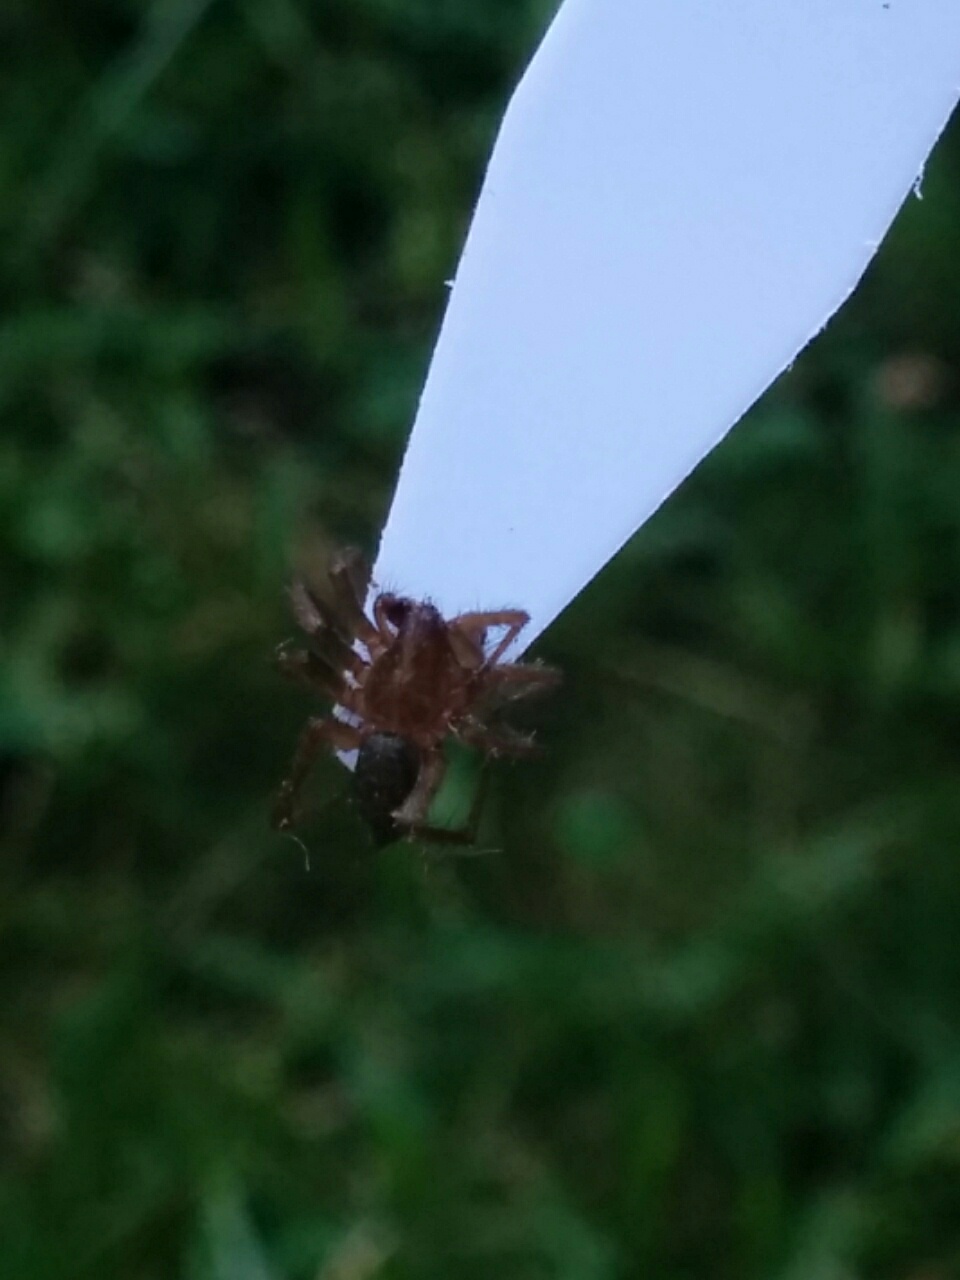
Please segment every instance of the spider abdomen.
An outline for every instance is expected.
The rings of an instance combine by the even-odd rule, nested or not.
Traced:
[[[379,848],[390,843],[398,837],[397,825],[393,816],[410,795],[417,780],[420,766],[420,753],[415,745],[399,734],[380,732],[366,736],[359,749],[352,781],[352,793],[361,816],[370,829]]]

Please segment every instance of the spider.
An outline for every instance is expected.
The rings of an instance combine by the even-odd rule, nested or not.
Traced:
[[[329,601],[321,598],[302,581],[294,582],[289,594],[295,618],[308,638],[309,648],[293,650],[281,645],[276,658],[280,672],[339,704],[350,719],[333,715],[310,719],[300,737],[289,774],[278,794],[273,820],[276,830],[287,831],[294,825],[297,799],[315,758],[322,749],[357,752],[352,788],[355,802],[378,848],[402,838],[453,844],[473,844],[483,797],[480,785],[467,824],[459,830],[430,826],[427,814],[445,775],[444,743],[450,738],[481,751],[486,759],[501,756],[524,757],[537,752],[532,738],[503,723],[497,715],[505,705],[556,686],[560,672],[543,664],[504,661],[504,655],[530,618],[525,611],[513,609],[464,613],[446,620],[433,604],[388,592],[375,594],[369,616],[364,607],[370,573],[360,553],[351,549],[335,556],[328,570]],[[502,632],[489,646],[488,632]]]

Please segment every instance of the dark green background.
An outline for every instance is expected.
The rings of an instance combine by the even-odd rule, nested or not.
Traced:
[[[947,1280],[960,1274],[960,449],[960,134],[949,135],[863,287],[841,318],[545,637],[537,652],[566,669],[565,689],[538,713],[545,759],[498,769],[484,834],[491,856],[437,861],[402,846],[372,857],[332,760],[317,769],[310,859],[266,829],[269,803],[309,704],[272,672],[271,652],[290,631],[281,590],[298,551],[376,541],[482,165],[508,92],[549,14],[546,0],[86,0],[6,0],[0,12],[0,550],[0,957],[0,1274],[13,1280],[861,1280]],[[444,800],[453,816],[470,798],[462,778]]]

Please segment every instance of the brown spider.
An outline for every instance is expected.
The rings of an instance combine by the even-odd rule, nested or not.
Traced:
[[[329,604],[298,580],[290,590],[293,613],[311,643],[309,649],[277,651],[280,672],[337,701],[351,719],[332,716],[310,719],[299,740],[290,773],[279,790],[273,824],[283,832],[293,827],[297,796],[320,749],[358,752],[353,779],[354,798],[379,847],[401,838],[473,844],[482,795],[479,788],[468,825],[459,831],[431,827],[426,818],[445,773],[444,743],[451,738],[480,750],[485,757],[530,755],[536,751],[532,739],[494,718],[504,705],[556,686],[560,672],[542,665],[501,660],[530,617],[521,610],[470,612],[445,620],[434,605],[383,591],[374,597],[369,618],[363,607],[370,575],[359,553],[350,549],[335,556],[328,573]],[[502,629],[502,634],[488,649],[487,632]]]

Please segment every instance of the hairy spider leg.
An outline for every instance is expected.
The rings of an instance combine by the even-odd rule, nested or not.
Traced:
[[[357,716],[361,715],[360,696],[359,689],[352,686],[345,680],[342,673],[337,673],[311,650],[289,650],[281,646],[276,655],[276,666],[281,674],[315,693],[319,693],[334,700],[338,705]]]
[[[302,581],[295,581],[288,592],[293,612],[297,622],[313,643],[321,657],[338,671],[349,671],[354,677],[358,677],[366,664],[362,656],[355,651],[346,627],[335,622],[333,612],[316,597]]]
[[[461,846],[457,856],[465,856],[462,850],[468,847],[477,855],[493,851],[475,848],[489,780],[489,771],[484,761],[480,774],[471,808],[466,821],[461,828],[447,828],[434,825],[419,826],[408,833],[406,838],[412,841],[441,846]]]
[[[293,825],[296,801],[316,757],[325,746],[338,751],[358,749],[362,741],[362,734],[356,727],[334,718],[311,718],[299,738],[288,778],[282,783],[274,806],[273,823],[276,830],[285,831]]]
[[[557,668],[531,663],[503,663],[487,670],[484,678],[485,692],[501,703],[517,701],[523,698],[551,691],[561,683],[561,673]]]
[[[339,613],[349,624],[352,634],[369,648],[375,648],[380,637],[378,629],[366,614],[364,606],[370,579],[369,567],[359,551],[351,548],[339,553],[333,560],[328,575]]]
[[[492,728],[480,723],[462,725],[457,735],[465,744],[479,749],[489,758],[508,756],[517,758],[537,756],[542,752],[532,735],[525,734],[508,725],[498,725]]]
[[[550,691],[560,683],[561,677],[557,669],[534,664],[501,664],[484,672],[484,687],[478,699],[478,714],[467,718],[457,729],[457,736],[468,745],[476,747],[490,756],[504,755],[517,757],[537,755],[541,752],[532,735],[525,734],[508,724],[499,722],[488,726],[483,715],[497,712],[505,705]]]
[[[446,771],[446,760],[439,748],[425,756],[417,783],[404,805],[393,813],[394,822],[405,840],[441,845],[474,846],[477,841],[477,834],[489,780],[489,773],[484,760],[468,819],[461,828],[448,828],[430,824],[424,821]],[[427,775],[424,780],[425,765]]]
[[[465,672],[471,673],[479,671],[485,663],[485,650],[484,646],[485,634],[483,630],[473,633],[448,624],[446,632],[448,643],[457,662]]]
[[[402,805],[394,812],[393,817],[398,826],[412,832],[419,826],[424,824],[431,804],[441,784],[446,771],[446,760],[440,747],[435,747],[422,751],[419,771],[415,785]]]
[[[500,611],[471,612],[458,615],[450,621],[449,626],[457,631],[470,637],[483,647],[486,632],[492,628],[506,627],[504,634],[490,652],[485,657],[483,665],[489,667],[497,663],[529,621],[529,614],[521,610],[498,610]]]
[[[349,645],[352,639],[349,629],[303,580],[298,579],[292,583],[289,589],[289,595],[294,615],[304,631],[310,635],[329,630],[341,640],[345,645]]]
[[[502,656],[510,647],[519,634],[529,622],[529,614],[524,611],[509,611],[505,610],[495,616],[495,620],[489,625],[506,626],[506,631],[498,643],[488,656],[486,665],[491,668],[497,665]]]
[[[298,580],[292,585],[290,592],[294,610],[306,631],[312,633],[320,628],[330,631],[348,648],[353,649],[354,633],[351,625],[332,604],[325,600],[303,580]]]
[[[374,624],[380,639],[384,646],[388,646],[395,640],[398,629],[397,625],[389,620],[388,612],[400,605],[411,608],[415,607],[414,603],[405,597],[386,592],[379,593],[373,602],[372,611]]]
[[[340,697],[345,685],[342,672],[336,669],[326,657],[311,650],[299,649],[293,650],[285,643],[278,647],[275,657],[275,664],[279,672],[287,678],[313,691],[335,699]]]

